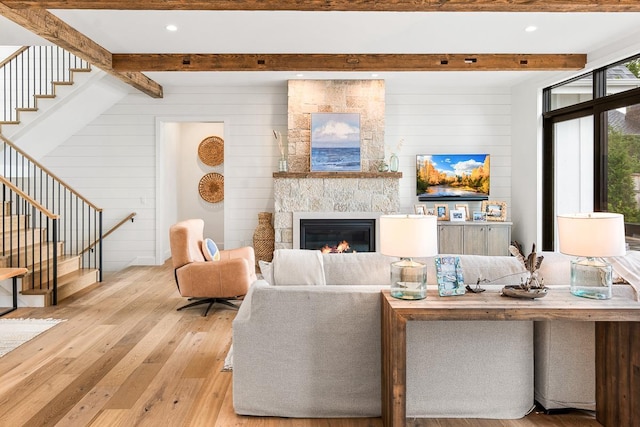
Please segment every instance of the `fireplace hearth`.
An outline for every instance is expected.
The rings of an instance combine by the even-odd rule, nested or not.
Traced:
[[[376,219],[364,219],[342,218],[339,219],[300,219],[300,248],[318,250],[329,253],[362,252],[376,252]]]

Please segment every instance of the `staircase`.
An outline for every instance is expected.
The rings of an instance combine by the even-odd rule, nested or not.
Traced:
[[[90,207],[67,189],[62,187],[54,192],[46,204],[56,199],[67,201],[61,206],[53,206],[53,210],[63,213],[56,213],[31,197],[26,192],[4,177],[0,176],[0,183],[2,187],[2,217],[0,221],[0,246],[0,267],[24,267],[29,271],[21,280],[20,295],[35,297],[40,301],[27,305],[44,306],[55,305],[61,300],[101,280],[101,234],[102,212]],[[36,189],[37,192],[54,191],[52,187]],[[95,211],[92,215],[89,210]]]
[[[21,114],[38,111],[38,103],[42,100],[55,98],[57,91],[60,87],[74,85],[74,73],[87,73],[91,71],[90,65],[85,61],[57,46],[27,46],[20,49],[0,63],[0,78],[4,83],[0,88],[0,98],[2,102],[0,120],[0,125],[11,124],[15,125],[20,124]]]
[[[102,280],[102,210],[83,197],[8,139],[0,132],[0,182],[2,186],[0,267],[26,267],[29,273],[21,279],[20,295],[39,302],[26,304],[32,306],[43,306],[54,305],[63,299]],[[0,76],[5,82],[0,88],[1,108],[0,125],[19,125],[21,114],[38,111],[38,100],[56,97],[56,88],[73,84],[73,73],[91,71],[88,63],[55,46],[24,47],[0,64]]]

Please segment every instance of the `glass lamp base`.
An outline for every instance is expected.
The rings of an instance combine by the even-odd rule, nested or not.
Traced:
[[[414,261],[410,259],[403,259],[391,264],[391,296],[400,299],[413,300],[424,299],[427,295],[426,283],[427,275],[427,268],[425,264]]]
[[[576,296],[595,299],[610,299],[612,296],[612,266],[600,258],[580,258],[571,261],[571,293]]]

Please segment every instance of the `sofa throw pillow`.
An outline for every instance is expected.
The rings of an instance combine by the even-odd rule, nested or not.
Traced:
[[[202,251],[206,261],[216,261],[220,260],[220,253],[218,248],[214,241],[209,238],[207,238],[202,241]]]
[[[260,270],[264,280],[269,284],[273,284],[273,274],[272,263],[267,261],[259,260],[258,262]]]
[[[278,249],[274,251],[273,266],[273,281],[272,285],[278,286],[297,285],[326,285],[322,255],[319,250],[287,249]]]

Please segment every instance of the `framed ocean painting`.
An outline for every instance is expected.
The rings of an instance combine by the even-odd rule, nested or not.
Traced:
[[[311,113],[311,130],[310,171],[317,172],[361,171],[360,130],[360,115],[356,113]]]

